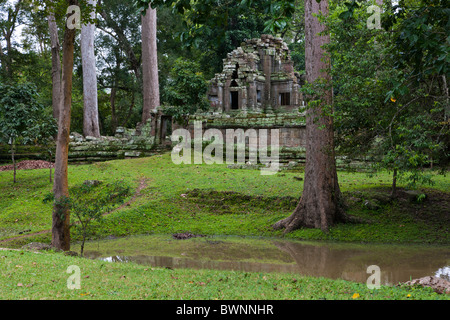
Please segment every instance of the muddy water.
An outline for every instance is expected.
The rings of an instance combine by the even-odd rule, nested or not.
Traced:
[[[114,262],[132,262],[157,267],[225,270],[238,270],[250,272],[285,272],[317,277],[348,280],[365,283],[370,275],[366,269],[373,264],[381,269],[381,285],[391,285],[426,276],[439,276],[450,281],[450,247],[422,246],[412,246],[353,244],[319,243],[268,239],[254,239],[229,237],[197,238],[186,240],[174,240],[167,236],[143,236],[87,243],[84,256],[91,258]]]

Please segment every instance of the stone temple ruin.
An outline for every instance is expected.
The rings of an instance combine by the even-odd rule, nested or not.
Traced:
[[[216,75],[211,81],[208,97],[213,111],[218,112],[231,112],[235,111],[246,112],[288,112],[298,109],[302,100],[299,92],[300,82],[300,76],[294,72],[293,62],[290,58],[290,53],[288,48],[281,38],[275,38],[270,35],[264,35],[259,39],[252,39],[247,41],[228,55],[224,62],[223,72]]]
[[[305,156],[306,131],[305,116],[300,110],[304,104],[301,92],[302,77],[294,70],[288,47],[281,39],[268,35],[262,35],[261,38],[247,40],[239,47],[227,55],[223,62],[223,70],[212,79],[207,93],[211,106],[209,111],[190,116],[189,121],[185,128],[194,136],[194,122],[201,122],[203,133],[209,129],[219,129],[225,137],[227,129],[244,129],[267,129],[270,138],[270,129],[279,129],[280,164],[295,164],[304,162]],[[172,148],[173,144],[170,138],[172,131],[180,127],[170,116],[163,114],[161,110],[157,110],[149,121],[135,129],[118,128],[114,137],[85,137],[72,132],[69,147],[69,161],[78,163],[150,156]],[[46,153],[33,147],[18,146],[16,158],[46,160]],[[0,145],[0,159],[10,159],[9,147]],[[343,162],[337,157],[338,164],[347,164],[347,159]]]
[[[301,92],[302,77],[295,72],[289,49],[282,39],[267,35],[262,35],[261,38],[251,39],[244,42],[223,60],[223,71],[217,74],[210,82],[210,86],[207,93],[211,108],[209,112],[191,116],[189,126],[192,136],[194,132],[194,121],[201,121],[203,131],[214,128],[221,130],[225,137],[226,129],[267,129],[270,136],[270,129],[280,129],[280,162],[287,162],[292,161],[303,162],[305,153],[305,116],[299,110],[304,104]]]
[[[294,70],[288,47],[281,39],[268,35],[262,35],[261,38],[247,40],[229,54],[223,62],[223,71],[217,74],[210,82],[210,87],[207,94],[212,106],[208,112],[191,116],[187,128],[194,134],[194,121],[201,121],[203,131],[213,128],[221,130],[224,134],[226,129],[280,129],[280,153],[281,161],[302,160],[304,156],[304,144],[305,118],[298,110],[303,103],[300,91],[301,78]],[[69,162],[90,162],[139,157],[152,155],[172,146],[170,138],[171,132],[180,126],[158,109],[148,123],[135,129],[118,128],[114,137],[84,137],[76,133],[72,133],[69,148]],[[45,155],[37,150],[30,150],[24,146],[17,154],[17,158],[42,159]],[[10,159],[6,146],[0,149],[0,158]]]

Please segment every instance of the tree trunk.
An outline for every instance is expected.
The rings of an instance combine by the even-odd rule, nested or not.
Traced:
[[[115,105],[116,96],[117,88],[115,87],[115,83],[114,83],[112,88],[111,89],[110,97],[111,113],[111,131],[112,135],[114,135],[116,131],[118,123]]]
[[[66,251],[70,250],[70,215],[69,208],[63,202],[64,199],[68,199],[69,195],[68,188],[68,156],[71,112],[72,82],[74,55],[74,46],[76,29],[68,29],[66,25],[63,46],[63,55],[62,78],[61,86],[62,90],[62,95],[59,120],[55,159],[54,185],[53,189],[54,193],[55,201],[52,218],[53,219],[52,228],[52,246]],[[78,0],[68,0],[68,5],[78,5]]]
[[[444,120],[446,120],[446,118],[450,116],[450,111],[449,94],[449,88],[447,84],[446,76],[445,74],[440,78],[442,78],[444,95],[445,95],[445,102],[446,100],[445,107],[446,105],[444,112],[445,110],[445,116]]]
[[[95,24],[90,23],[82,25],[81,34],[81,52],[82,58],[83,80],[84,111],[83,114],[83,132],[85,136],[100,137],[99,119],[98,112],[98,101],[96,68],[94,48]],[[88,4],[95,6],[97,2],[96,0],[88,0]],[[95,19],[95,12],[91,12],[91,18]]]
[[[130,118],[135,105],[135,93],[133,90],[131,93],[132,95],[131,100],[132,98],[128,112],[126,116],[123,120],[121,126],[124,127],[126,126],[126,124]]]
[[[6,75],[6,68],[5,59],[2,46],[0,40],[0,61],[2,72],[4,72]]]
[[[13,183],[16,183],[16,169],[15,152],[15,142],[12,138],[11,143],[11,153],[13,165]]]
[[[49,182],[52,183],[52,165],[51,167],[52,159],[52,154],[53,153],[49,152],[49,156],[48,160],[49,164]]]
[[[397,169],[394,169],[393,174],[393,180],[391,194],[391,198],[395,198],[394,199],[397,197],[397,184],[396,186],[397,180]]]
[[[333,224],[346,218],[344,212],[337,176],[334,148],[333,117],[323,114],[325,106],[331,109],[332,101],[332,88],[325,88],[319,96],[309,97],[309,101],[321,99],[318,104],[309,104],[306,117],[306,158],[303,194],[296,208],[290,217],[277,222],[273,225],[274,229],[285,229],[286,233],[302,227],[313,228],[319,228],[324,231],[328,231]],[[319,37],[318,33],[323,31],[324,27],[313,14],[328,14],[328,2],[323,0],[318,3],[314,0],[305,0],[305,49],[306,79],[308,83],[313,83],[317,80],[322,80],[326,85],[330,86],[330,76],[326,70],[330,68],[330,62],[325,56],[321,46],[329,42],[329,35]]]
[[[48,17],[48,21],[50,37],[51,41],[52,63],[52,102],[53,114],[54,118],[58,121],[59,117],[59,111],[61,96],[61,72],[60,49],[60,45],[59,43],[57,25],[55,19],[54,14],[50,14]]]
[[[143,70],[142,74],[143,80],[143,103],[142,124],[145,124],[151,117],[151,112],[154,112],[160,104],[159,81],[158,76],[157,41],[156,33],[157,29],[157,19],[156,10],[149,7],[144,15],[141,16],[142,30],[142,66]]]

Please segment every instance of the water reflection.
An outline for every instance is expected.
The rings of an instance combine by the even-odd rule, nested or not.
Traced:
[[[378,265],[381,270],[381,285],[394,285],[398,283],[426,276],[438,276],[450,280],[450,248],[405,247],[389,246],[374,246],[368,245],[362,246],[327,244],[320,243],[316,244],[280,240],[267,242],[267,251],[278,250],[277,254],[280,258],[275,262],[267,262],[263,256],[256,260],[253,252],[248,251],[247,257],[241,250],[238,255],[233,256],[232,249],[228,253],[225,239],[220,248],[227,258],[219,260],[207,250],[202,250],[203,256],[197,251],[185,249],[182,257],[175,257],[155,255],[143,253],[132,255],[116,255],[105,257],[95,251],[86,251],[86,257],[105,260],[111,262],[132,262],[157,267],[226,270],[237,270],[249,272],[277,272],[296,273],[309,276],[348,280],[365,283],[370,275],[366,272],[369,265]],[[206,241],[202,241],[202,246],[213,246]],[[259,242],[258,252],[264,252]],[[198,248],[198,242],[192,246]],[[247,250],[251,247],[246,242]],[[237,247],[234,242],[233,248]],[[216,247],[216,251],[220,249]]]
[[[442,278],[448,281],[450,281],[450,266],[446,266],[448,267],[441,268],[436,271],[435,276]]]
[[[420,278],[425,276],[438,275],[443,278],[450,276],[450,267],[446,265],[449,264],[450,250],[444,249],[435,250],[391,246],[371,248],[371,246],[347,249],[342,247],[334,249],[332,245],[324,245],[318,246],[292,242],[275,242],[275,245],[282,250],[290,254],[297,264],[299,271],[304,275],[319,277],[325,277],[335,279],[341,279],[365,283],[370,275],[367,272],[367,268],[371,265],[376,265],[380,267],[381,273],[381,284],[388,285],[394,285],[412,279]]]

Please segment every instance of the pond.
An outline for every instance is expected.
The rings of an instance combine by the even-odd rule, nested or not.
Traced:
[[[171,235],[149,235],[88,242],[85,246],[84,257],[114,262],[132,262],[157,267],[201,269],[236,270],[251,272],[283,272],[318,277],[346,280],[365,283],[371,274],[367,270],[369,266],[376,265],[381,269],[381,285],[393,285],[413,279],[429,276],[438,276],[450,281],[450,247],[418,245],[386,245],[312,242],[275,239],[208,236],[179,240],[173,239]],[[80,247],[74,246],[75,251]]]

